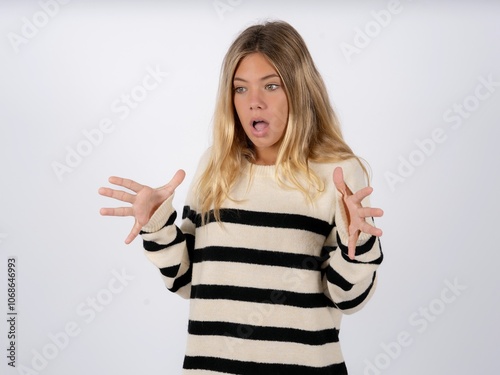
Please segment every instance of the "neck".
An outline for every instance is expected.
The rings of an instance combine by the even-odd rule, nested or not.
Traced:
[[[261,165],[275,165],[276,163],[277,156],[277,152],[274,150],[257,150],[256,158],[254,164]]]
[[[259,165],[263,165],[267,166],[271,165],[275,165],[276,161],[276,158],[265,158],[257,157],[254,163],[254,164]]]

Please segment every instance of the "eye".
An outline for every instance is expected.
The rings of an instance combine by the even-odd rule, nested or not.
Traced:
[[[267,84],[265,87],[266,90],[273,91],[279,88],[280,86],[277,84]]]
[[[244,93],[246,90],[246,88],[242,87],[235,87],[234,90],[235,93]]]

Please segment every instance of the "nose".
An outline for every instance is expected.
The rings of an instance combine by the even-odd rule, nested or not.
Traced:
[[[250,109],[254,110],[257,109],[263,109],[265,106],[265,104],[261,94],[258,90],[253,90],[250,94],[250,99],[249,103],[250,105]]]

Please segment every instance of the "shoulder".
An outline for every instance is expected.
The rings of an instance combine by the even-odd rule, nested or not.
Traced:
[[[211,153],[211,148],[206,148],[201,155],[198,160],[198,164],[197,165],[195,170],[194,168],[194,174],[192,174],[191,184],[191,186],[190,190],[192,194],[196,189],[195,187],[197,186],[202,176],[206,169],[209,164]]]
[[[200,165],[204,164],[208,164],[209,159],[210,161],[212,150],[212,146],[211,146],[204,150],[204,151],[201,156],[199,160],[200,160],[199,163]]]
[[[211,155],[212,147],[208,147],[202,154],[199,159],[197,168],[195,176],[199,178],[202,173],[206,170],[211,159]]]

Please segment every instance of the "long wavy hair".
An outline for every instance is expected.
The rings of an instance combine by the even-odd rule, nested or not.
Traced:
[[[276,172],[279,183],[299,189],[311,200],[316,193],[323,191],[325,183],[308,167],[308,162],[335,162],[356,157],[343,138],[338,120],[331,105],[325,84],[317,69],[302,37],[291,25],[282,21],[273,21],[248,27],[232,43],[223,61],[213,122],[213,142],[207,167],[201,176],[197,188],[203,222],[212,209],[216,220],[220,220],[220,209],[224,199],[231,199],[230,190],[238,177],[243,166],[247,160],[251,162],[255,160],[255,150],[245,133],[235,110],[234,99],[233,79],[239,63],[245,57],[254,53],[262,53],[276,70],[282,81],[288,101],[288,121],[278,153],[276,163]]]

